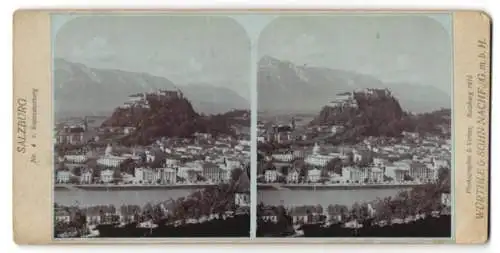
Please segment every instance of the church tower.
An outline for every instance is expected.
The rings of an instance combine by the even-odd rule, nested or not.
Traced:
[[[107,157],[112,156],[113,149],[112,148],[111,144],[108,144],[105,150],[105,156]]]
[[[315,143],[313,150],[313,154],[315,154],[315,155],[319,153],[320,149],[319,145],[317,144],[319,143]]]

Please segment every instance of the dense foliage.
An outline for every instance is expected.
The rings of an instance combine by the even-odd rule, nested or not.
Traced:
[[[341,139],[345,141],[358,141],[364,137],[371,136],[400,137],[403,131],[412,132],[448,135],[451,124],[451,109],[443,109],[433,112],[415,115],[403,111],[397,99],[387,90],[377,89],[373,89],[371,93],[363,92],[354,92],[353,97],[356,107],[344,106],[327,106],[323,107],[319,114],[310,124],[329,125],[344,125],[346,130],[334,138],[338,140]]]
[[[249,122],[249,115],[248,111],[240,110],[234,110],[224,114],[211,115],[207,116],[201,115],[196,112],[189,100],[184,97],[180,92],[173,94],[173,91],[168,93],[164,93],[146,94],[144,98],[135,104],[128,107],[120,107],[115,110],[111,117],[106,120],[102,125],[104,127],[132,127],[136,130],[120,140],[124,144],[140,144],[145,145],[161,137],[175,137],[190,138],[195,132],[208,133],[214,135],[235,135],[232,126],[236,124],[244,124]]]
[[[232,171],[231,176],[231,180],[226,184],[222,184],[196,191],[184,198],[165,200],[164,202],[152,204],[148,203],[142,207],[134,205],[124,205],[119,207],[121,212],[136,216],[137,221],[142,222],[150,220],[155,223],[180,221],[183,223],[188,219],[196,219],[213,214],[217,214],[221,216],[227,211],[235,211],[239,208],[235,202],[235,194],[243,187],[248,188],[244,191],[249,191],[249,185],[241,180],[242,176],[248,176],[245,170],[237,168]],[[106,213],[115,213],[116,207],[111,205],[99,206],[94,206],[82,209],[75,207],[59,206],[55,204],[54,209],[64,211],[70,214],[70,222],[56,222],[55,233],[74,231],[81,235],[86,225],[86,216],[102,216]]]
[[[370,226],[371,222],[389,221],[392,219],[401,219],[419,214],[423,214],[430,216],[435,210],[442,213],[446,208],[441,201],[441,197],[443,193],[450,193],[451,185],[450,186],[451,178],[450,170],[445,168],[440,168],[438,174],[438,178],[437,182],[414,187],[410,190],[404,190],[395,196],[364,203],[355,203],[350,207],[343,205],[328,205],[324,211],[323,206],[297,206],[291,209],[287,210],[282,206],[276,206],[266,207],[262,203],[257,206],[257,212],[259,225],[257,233],[261,236],[277,236],[290,233],[291,222],[293,213],[299,213],[313,217],[313,213],[320,214],[317,218],[318,223],[326,221],[326,216],[323,216],[325,210],[333,221],[339,217],[343,222],[348,221],[355,220],[362,224],[368,222],[367,226]],[[277,223],[267,222],[262,219],[265,213],[270,210],[272,214],[277,216]],[[420,233],[426,234],[431,234],[431,231],[420,231]],[[331,227],[337,226],[340,229],[337,224]]]

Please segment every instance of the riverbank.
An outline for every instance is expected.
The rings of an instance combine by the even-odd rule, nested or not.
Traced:
[[[160,185],[133,184],[56,184],[54,187],[55,190],[76,190],[74,189],[81,190],[142,190],[165,189],[201,189],[209,187],[215,187],[217,184],[205,183],[199,183],[197,184],[182,184]]]
[[[318,238],[323,237],[369,237],[392,238],[396,237],[421,238],[447,238],[451,237],[451,215],[442,215],[438,217],[427,217],[423,219],[411,221],[406,223],[386,225],[385,226],[375,225],[371,225],[369,220],[359,228],[352,228],[346,227],[341,223],[334,224],[326,226],[322,223],[307,224],[299,226],[294,231],[289,224],[280,224],[272,222],[260,222],[257,231],[257,237],[289,237],[293,236],[306,237],[314,237]]]
[[[383,183],[377,184],[287,184],[265,183],[258,183],[258,189],[267,190],[299,190],[297,189],[303,190],[307,190],[336,189],[340,190],[363,189],[392,189],[405,188],[417,186],[426,184],[422,183],[409,183],[401,184],[403,183],[393,184],[381,184]]]
[[[100,225],[96,228],[99,232],[99,238],[129,238],[152,237],[168,238],[173,237],[250,237],[250,216],[247,214],[243,214],[228,218],[220,219],[216,219],[200,223],[179,225],[180,226],[168,225],[162,222],[154,228],[141,228],[135,223],[128,224],[124,226],[106,225]]]
[[[193,184],[171,184],[167,185],[153,184],[82,184],[56,184],[54,187],[55,190],[72,190],[76,189],[91,190],[138,190],[161,189],[199,189],[216,186],[216,184],[208,183],[195,183]],[[288,189],[292,190],[297,189],[304,190],[327,189],[337,189],[341,190],[358,189],[383,189],[404,188],[422,185],[425,183],[409,183],[401,184],[403,183],[393,184],[384,183],[374,184],[337,184],[291,184],[269,183],[258,183],[258,189],[273,190],[271,189],[279,190]]]
[[[319,225],[301,226],[305,237],[397,237],[420,238],[447,238],[451,237],[451,215],[443,215],[438,217],[429,217],[420,220],[412,221],[408,223],[387,225],[388,226],[366,225],[357,229],[341,227],[343,226],[341,224],[337,224],[326,227],[322,227]]]

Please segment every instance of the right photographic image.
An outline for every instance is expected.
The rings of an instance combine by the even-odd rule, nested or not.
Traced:
[[[453,61],[452,16],[448,13],[417,14],[361,13],[327,15],[279,15],[263,29],[258,40],[257,107],[257,237],[370,237],[451,238],[453,225],[452,106]]]

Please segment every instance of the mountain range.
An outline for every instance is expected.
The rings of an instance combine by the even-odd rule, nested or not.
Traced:
[[[235,109],[250,109],[249,102],[238,94],[229,88],[213,86],[201,83],[184,85],[177,85],[166,78],[148,74],[111,69],[100,69],[92,68],[80,63],[75,63],[59,58],[54,60],[54,95],[56,116],[63,117],[93,115],[110,115],[116,107],[121,105],[128,100],[130,94],[153,91],[157,89],[179,89],[192,103],[195,111],[205,114],[214,114],[223,113]]]
[[[283,111],[318,112],[326,104],[333,100],[337,93],[369,88],[388,88],[399,100],[404,110],[417,113],[433,111],[442,108],[451,108],[451,96],[442,90],[429,85],[409,83],[392,83],[384,82],[372,76],[349,71],[332,69],[319,67],[299,66],[289,61],[280,60],[269,56],[265,56],[260,59],[258,69],[258,105],[259,111]]]

